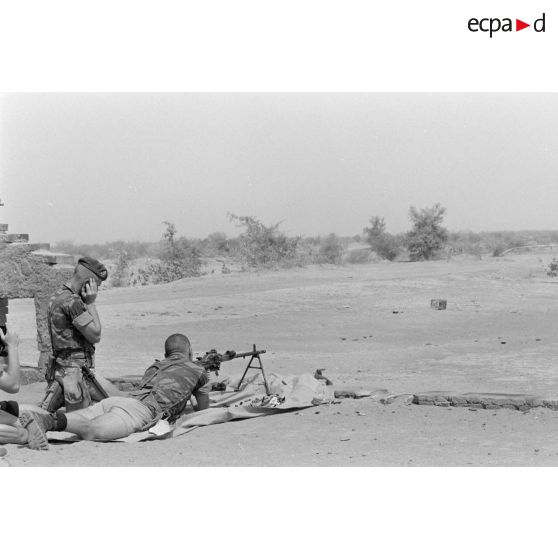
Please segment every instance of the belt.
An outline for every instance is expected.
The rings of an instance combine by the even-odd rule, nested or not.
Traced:
[[[92,352],[81,349],[62,349],[54,352],[55,358],[82,358],[84,359],[91,358]]]
[[[160,418],[163,414],[161,407],[155,398],[150,391],[145,393],[146,389],[138,389],[129,393],[128,396],[133,398],[140,402],[151,410],[154,416]],[[141,392],[144,391],[144,393]]]
[[[56,363],[62,366],[72,366],[72,363],[76,363],[80,367],[84,364],[90,367],[94,366],[93,365],[93,353],[87,352],[82,349],[77,350],[66,350],[56,351],[54,355]]]

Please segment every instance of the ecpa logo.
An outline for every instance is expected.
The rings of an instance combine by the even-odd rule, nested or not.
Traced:
[[[468,20],[468,29],[472,32],[488,32],[491,39],[493,34],[499,32],[507,32],[520,31],[529,27],[532,25],[519,19],[515,19],[515,30],[513,27],[512,18],[480,18],[482,19],[472,18]],[[542,16],[534,21],[532,27],[535,32],[545,32],[545,12]]]

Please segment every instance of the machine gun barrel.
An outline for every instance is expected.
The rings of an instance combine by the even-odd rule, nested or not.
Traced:
[[[255,344],[254,347],[253,351],[250,351],[242,353],[236,353],[234,357],[232,358],[244,358],[250,356],[256,356],[260,354],[266,353],[266,350],[256,350]]]

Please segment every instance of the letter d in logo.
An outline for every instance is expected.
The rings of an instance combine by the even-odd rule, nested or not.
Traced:
[[[533,27],[536,32],[545,32],[545,13],[543,13],[541,18],[538,19],[534,21]]]

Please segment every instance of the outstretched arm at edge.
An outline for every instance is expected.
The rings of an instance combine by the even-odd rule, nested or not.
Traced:
[[[18,346],[19,346],[19,338],[17,334],[9,332],[4,334],[0,328],[0,338],[7,347],[8,351],[8,364],[6,372],[0,372],[0,389],[1,389],[9,393],[18,393],[20,386],[20,366]]]

